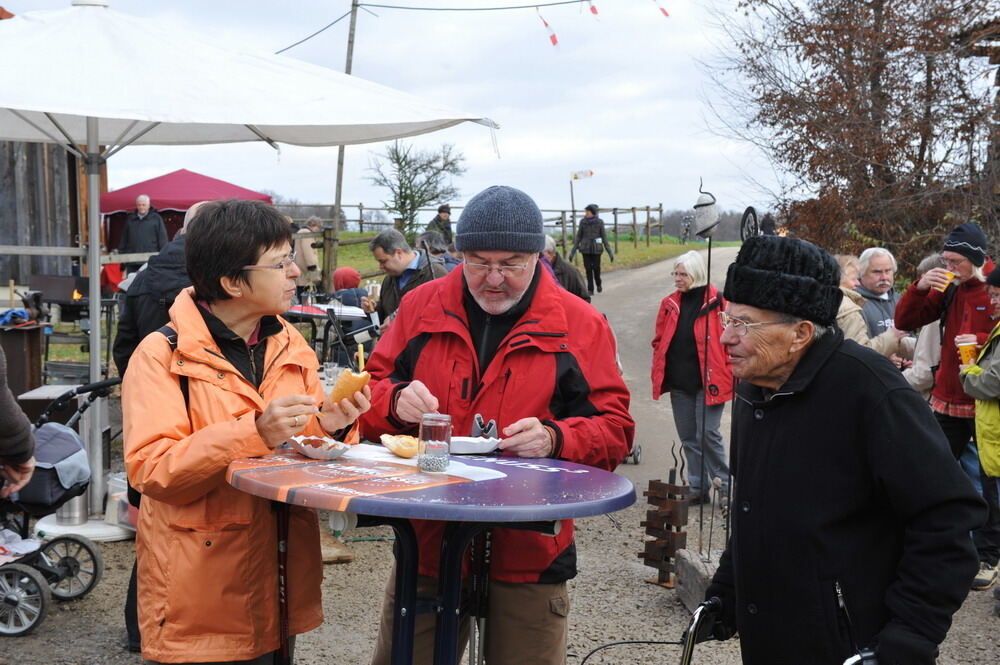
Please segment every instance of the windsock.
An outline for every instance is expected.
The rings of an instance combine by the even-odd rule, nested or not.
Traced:
[[[598,15],[598,10],[590,0],[588,0],[588,3],[590,11],[594,16]]]
[[[552,28],[542,16],[539,9],[536,6],[536,11],[540,19],[547,30],[549,34],[549,40],[553,46],[558,46],[558,39],[556,34]]]
[[[660,11],[664,16],[669,18],[669,14],[667,10],[660,4],[659,0],[652,0],[657,6]]]

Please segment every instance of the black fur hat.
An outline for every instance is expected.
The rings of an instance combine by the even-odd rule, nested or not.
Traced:
[[[831,255],[813,244],[799,239],[776,236],[756,236],[743,243],[735,262],[729,265],[724,293],[725,300],[803,318],[821,325],[831,325],[835,322],[840,303],[843,296],[839,286],[841,269]]]

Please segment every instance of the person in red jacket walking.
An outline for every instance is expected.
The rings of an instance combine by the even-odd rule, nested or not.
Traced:
[[[726,352],[720,341],[722,327],[719,315],[726,303],[714,285],[709,284],[706,265],[700,253],[691,250],[675,259],[672,275],[676,290],[662,300],[656,322],[651,370],[653,400],[669,392],[675,426],[682,443],[687,464],[688,481],[693,493],[692,504],[711,503],[710,491],[714,477],[722,481],[722,496],[726,495],[730,474],[720,429],[721,418],[725,403],[733,398],[733,379]]]
[[[931,395],[930,405],[949,442],[954,457],[958,460],[969,446],[975,446],[975,400],[963,391],[959,375],[960,361],[956,344],[971,342],[983,345],[996,322],[991,318],[992,309],[986,287],[984,272],[993,269],[987,257],[987,239],[978,224],[967,222],[954,228],[946,238],[941,254],[946,268],[933,268],[908,287],[897,306],[894,320],[898,329],[913,330],[938,320],[943,321],[941,358]],[[973,537],[980,560],[980,571],[973,583],[973,589],[987,589],[996,581],[998,574],[997,565],[1000,558],[1000,511],[995,483],[981,484],[983,496],[990,508],[987,525],[974,532]],[[982,483],[982,473],[976,455],[971,455],[975,469],[963,467],[975,483]]]
[[[616,365],[613,335],[606,321],[593,307],[560,287],[549,272],[538,266],[538,254],[544,247],[542,215],[534,201],[522,191],[494,185],[470,199],[458,220],[455,243],[466,259],[459,268],[404,295],[394,323],[376,347],[366,368],[372,375],[373,406],[361,425],[365,437],[376,440],[384,432],[416,434],[421,414],[437,412],[451,415],[454,434],[470,434],[476,413],[496,422],[502,455],[530,458],[557,458],[612,470],[630,453],[635,424],[628,411],[630,396]],[[569,605],[566,582],[577,574],[572,520],[564,520],[556,536],[499,528],[492,530],[489,599],[485,651],[487,663],[565,664]],[[419,545],[418,595],[433,595],[444,523],[414,520]],[[388,663],[391,637],[393,579],[388,584],[373,664]],[[414,664],[432,662],[434,617],[423,613],[416,620]],[[463,620],[462,640],[468,639],[468,622]]]

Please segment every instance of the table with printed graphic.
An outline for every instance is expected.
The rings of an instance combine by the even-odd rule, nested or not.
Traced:
[[[447,521],[440,562],[438,612],[434,663],[449,664],[457,663],[463,560],[467,548],[475,536],[493,527],[517,528],[552,532],[559,520],[605,514],[626,508],[636,500],[634,486],[627,478],[593,467],[552,459],[532,459],[503,456],[453,456],[447,473],[425,473],[418,470],[415,460],[397,458],[380,446],[362,445],[353,447],[344,457],[329,461],[311,460],[289,451],[261,458],[234,460],[226,478],[236,489],[277,502],[286,516],[281,521],[279,541],[287,541],[287,512],[289,504],[358,514],[360,525],[390,525],[396,533],[397,545],[392,665],[411,664],[416,603],[417,543],[410,519]]]

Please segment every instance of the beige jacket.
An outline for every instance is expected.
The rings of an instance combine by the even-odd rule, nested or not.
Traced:
[[[317,283],[320,278],[320,271],[317,263],[318,259],[316,250],[311,244],[318,239],[313,237],[303,237],[299,234],[312,233],[311,228],[305,227],[296,232],[294,248],[296,255],[295,261],[302,273],[296,281],[296,286],[309,286]]]
[[[841,287],[844,296],[839,307],[836,322],[843,332],[846,339],[851,339],[864,346],[871,348],[882,355],[889,356],[893,354],[904,355],[909,355],[902,344],[893,331],[887,331],[873,338],[868,335],[868,328],[861,311],[866,298],[857,292]]]

